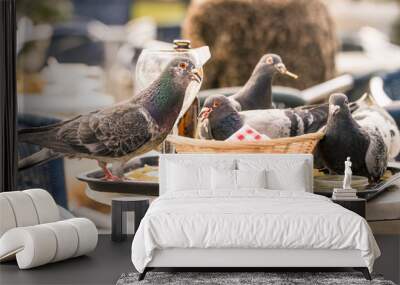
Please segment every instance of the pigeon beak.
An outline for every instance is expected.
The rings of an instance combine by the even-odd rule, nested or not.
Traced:
[[[274,65],[277,70],[282,74],[286,75],[295,79],[298,79],[298,75],[294,74],[287,70],[286,66],[282,63],[278,63]]]
[[[201,83],[203,77],[203,73],[202,69],[192,69],[191,74],[191,79],[199,83]]]
[[[340,106],[338,105],[330,104],[329,107],[329,112],[331,115],[335,115],[339,112],[340,108]]]
[[[209,117],[209,114],[214,110],[211,108],[207,107],[203,107],[200,113],[199,114],[198,118],[200,118],[201,122],[202,122]]]

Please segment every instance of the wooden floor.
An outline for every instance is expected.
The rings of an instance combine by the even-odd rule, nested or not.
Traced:
[[[19,270],[15,262],[4,263],[0,265],[0,285],[35,284],[100,284],[115,284],[119,277],[122,273],[135,271],[130,258],[131,239],[120,243],[116,243],[112,242],[109,235],[100,235],[98,245],[95,251],[88,255],[28,270]],[[385,279],[391,280],[398,284],[400,280],[400,236],[377,236],[376,238],[382,252],[382,257],[376,261],[375,270],[378,273],[384,274]]]
[[[381,257],[377,259],[374,265],[374,271],[383,275],[385,279],[392,280],[395,284],[400,284],[400,235],[375,235],[375,238],[381,251]]]
[[[0,285],[38,284],[115,284],[122,273],[135,271],[130,258],[131,246],[131,239],[120,243],[115,243],[111,241],[110,235],[99,235],[99,241],[96,250],[87,256],[83,256],[27,270],[19,270],[15,262],[9,262],[0,265]]]

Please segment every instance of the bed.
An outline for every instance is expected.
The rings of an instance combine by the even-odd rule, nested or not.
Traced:
[[[312,193],[312,174],[313,164],[312,155],[240,154],[166,154],[160,156],[159,180],[160,184],[160,197],[153,201],[137,231],[132,244],[132,261],[136,269],[141,273],[138,279],[143,279],[147,271],[154,268],[191,267],[234,267],[239,269],[259,267],[351,267],[362,271],[365,277],[369,280],[374,261],[381,254],[366,220],[350,211],[332,202],[328,198]]]

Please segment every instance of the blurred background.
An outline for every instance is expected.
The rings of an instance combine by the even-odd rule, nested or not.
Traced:
[[[344,91],[354,101],[364,92],[369,90],[380,95],[379,104],[389,109],[395,117],[399,110],[396,101],[400,96],[400,0],[256,0],[252,1],[236,0],[195,0],[191,1],[161,0],[17,0],[18,29],[17,34],[17,75],[19,111],[18,122],[20,127],[29,127],[50,124],[75,115],[111,105],[132,95],[134,91],[136,61],[144,48],[171,48],[172,39],[185,38],[191,40],[193,48],[208,44],[212,55],[211,59],[204,68],[205,77],[202,89],[204,94],[211,89],[242,85],[247,79],[261,55],[268,52],[280,54],[289,69],[301,76],[297,81],[278,78],[273,84],[285,87],[279,91],[286,96],[286,106],[312,103],[324,100],[324,95],[332,90]],[[104,203],[96,202],[85,194],[86,184],[77,180],[76,176],[96,168],[97,164],[93,161],[61,159],[19,173],[19,189],[38,187],[49,189],[58,203],[78,216],[87,216],[96,222],[100,228],[109,229],[110,208]],[[37,150],[36,146],[19,144],[19,155],[23,157]]]

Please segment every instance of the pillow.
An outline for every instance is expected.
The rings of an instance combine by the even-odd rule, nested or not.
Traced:
[[[273,190],[301,191],[305,192],[309,186],[310,182],[306,175],[306,171],[303,169],[307,166],[304,160],[293,160],[289,158],[285,159],[274,159],[273,161],[269,160],[255,159],[239,159],[237,163],[238,163],[238,170],[255,170],[266,169],[266,174],[267,188]]]
[[[230,192],[241,189],[267,188],[267,183],[266,170],[240,170],[220,169],[212,168],[211,177],[212,189],[218,191],[225,190]]]
[[[267,188],[267,172],[264,168],[263,170],[236,170],[236,175],[237,187],[238,189],[245,188]]]
[[[212,182],[211,184],[212,169],[235,169],[236,165],[236,160],[217,160],[213,161],[210,157],[203,157],[200,159],[193,159],[191,160],[187,158],[174,161],[169,161],[166,166],[167,168],[166,187],[167,191],[185,191],[189,190],[206,191],[212,191]]]
[[[218,169],[213,167],[211,173],[211,177],[212,189],[215,190],[227,190],[229,191],[236,190],[236,170],[228,169]]]
[[[168,167],[167,188],[171,191],[181,191],[199,189],[211,189],[210,176],[210,167],[204,166],[190,165],[173,163],[169,163]]]

